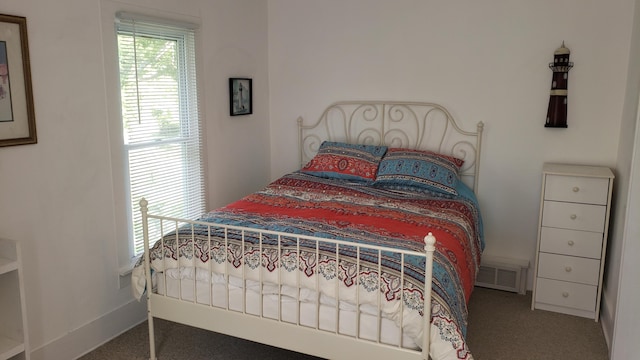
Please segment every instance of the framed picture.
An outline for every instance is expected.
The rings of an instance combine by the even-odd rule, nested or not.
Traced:
[[[230,105],[230,115],[233,116],[252,114],[252,79],[248,78],[230,78],[229,81]]]
[[[0,146],[7,146],[27,144],[37,143],[34,108],[32,91],[26,17],[14,16],[0,14]]]

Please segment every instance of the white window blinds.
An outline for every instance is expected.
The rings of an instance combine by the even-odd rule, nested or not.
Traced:
[[[195,218],[203,214],[205,208],[201,129],[199,114],[196,78],[194,26],[164,22],[128,14],[119,14],[116,25],[118,48],[123,136],[128,176],[130,227],[133,239],[132,249],[135,256],[143,252],[143,245],[141,217],[138,204],[142,196],[148,200],[150,212],[172,217]],[[149,230],[150,239],[158,239],[161,231],[151,223]],[[163,231],[173,230],[164,227]]]

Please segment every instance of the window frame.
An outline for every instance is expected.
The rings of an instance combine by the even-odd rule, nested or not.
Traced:
[[[200,74],[203,69],[200,49],[201,43],[201,35],[200,31],[201,19],[198,17],[155,9],[144,8],[110,1],[102,1],[101,6],[102,37],[104,54],[106,110],[107,114],[106,128],[109,140],[109,150],[111,154],[112,192],[113,201],[112,205],[113,215],[111,220],[104,224],[112,224],[113,242],[117,256],[117,270],[120,276],[118,281],[120,289],[129,285],[128,276],[139,257],[134,255],[133,233],[131,220],[134,212],[139,212],[139,206],[130,206],[129,174],[128,161],[124,147],[123,123],[121,116],[121,107],[118,48],[117,39],[116,20],[123,11],[135,14],[145,19],[157,20],[166,24],[192,26],[194,31],[194,71]],[[207,206],[206,135],[204,117],[204,109],[199,99],[203,97],[203,83],[196,83],[196,100],[199,106],[200,128],[200,155],[203,201],[205,210]],[[142,15],[149,12],[150,16]]]
[[[130,38],[128,46],[136,47],[136,40],[144,38],[175,43],[173,49],[176,62],[176,99],[178,107],[177,115],[179,133],[164,137],[143,131],[142,135],[150,138],[128,138],[123,136],[122,142],[125,160],[128,205],[129,250],[133,257],[139,257],[143,250],[142,228],[140,224],[141,218],[140,214],[135,212],[137,203],[143,194],[135,193],[134,189],[140,192],[145,186],[153,187],[153,184],[138,185],[146,182],[145,179],[131,178],[131,174],[137,170],[131,167],[138,151],[156,153],[159,157],[165,153],[160,147],[167,146],[178,146],[177,152],[182,153],[180,160],[180,170],[185,181],[181,189],[167,190],[174,191],[182,201],[178,208],[184,208],[182,212],[166,214],[177,217],[197,216],[204,212],[204,174],[202,170],[203,160],[202,144],[203,140],[200,114],[198,110],[195,44],[195,35],[194,30],[183,26],[176,27],[157,20],[138,20],[138,16],[120,15],[116,28],[117,42],[120,48],[121,37]],[[144,74],[135,72],[134,98],[136,98],[134,117],[141,121],[156,120],[151,116],[142,116],[143,113],[152,112],[157,109],[140,97],[152,95],[138,87],[138,80],[143,78]],[[134,54],[127,54],[126,60],[136,64],[144,57],[138,54],[134,50]],[[130,124],[122,113],[123,134]],[[161,231],[150,225],[150,236],[155,237]],[[160,201],[149,205],[159,211],[159,207],[167,203]],[[120,94],[122,104],[130,94],[123,93],[121,83]],[[198,189],[194,203],[190,195],[192,187]],[[197,165],[188,163],[192,156],[196,156],[199,161]],[[122,57],[119,51],[117,61],[122,62]]]

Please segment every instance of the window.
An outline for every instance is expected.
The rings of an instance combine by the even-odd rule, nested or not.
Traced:
[[[129,203],[129,228],[133,239],[132,252],[134,256],[143,253],[142,227],[139,202],[142,197],[148,199],[150,212],[174,217],[193,218],[200,216],[205,210],[201,131],[195,71],[195,44],[193,27],[172,24],[143,18],[129,14],[119,14],[116,26],[117,36],[122,124]],[[151,239],[160,237],[160,229],[150,223],[149,234]],[[165,227],[163,231],[172,230]]]

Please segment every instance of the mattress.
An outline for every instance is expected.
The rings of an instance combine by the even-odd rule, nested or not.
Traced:
[[[230,277],[228,284],[223,274],[210,274],[205,269],[197,269],[194,282],[194,268],[169,269],[165,274],[157,274],[155,293],[183,300],[263,317],[284,322],[341,334],[371,341],[380,341],[381,343],[395,346],[400,344],[401,332],[393,321],[377,315],[375,307],[370,305],[361,306],[359,320],[356,316],[357,308],[346,301],[340,302],[339,310],[340,314],[336,314],[335,300],[312,290],[306,289],[299,290],[286,286],[281,286],[281,293],[276,284],[263,284],[261,295],[259,282],[247,280],[245,293],[242,278]],[[401,346],[406,348],[419,349],[414,341],[407,336],[403,336]],[[380,325],[380,336],[378,336],[378,325]],[[340,324],[336,331],[336,323]]]

